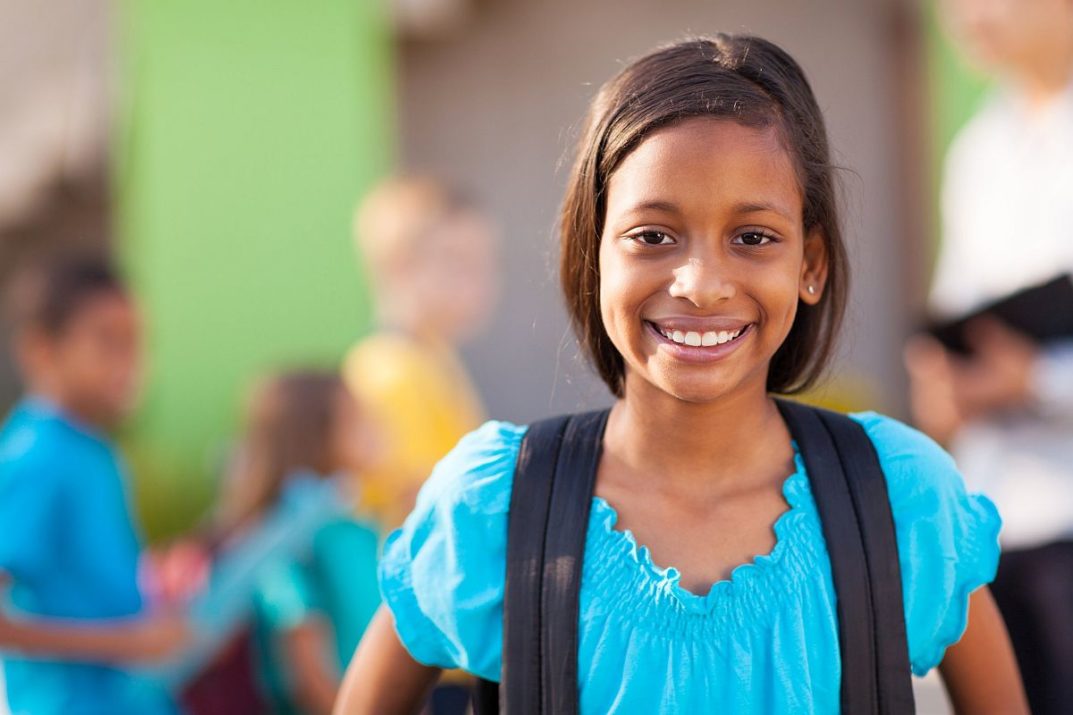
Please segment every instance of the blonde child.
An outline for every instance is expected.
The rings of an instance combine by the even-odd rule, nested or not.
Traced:
[[[490,223],[464,196],[429,178],[401,177],[387,180],[372,191],[360,204],[354,222],[355,240],[370,277],[376,300],[377,330],[357,344],[347,357],[342,371],[348,387],[358,396],[379,428],[383,444],[381,459],[369,469],[363,491],[363,507],[389,529],[396,527],[413,506],[414,495],[435,464],[463,435],[480,425],[484,408],[456,352],[457,345],[483,327],[495,300],[496,235]]]

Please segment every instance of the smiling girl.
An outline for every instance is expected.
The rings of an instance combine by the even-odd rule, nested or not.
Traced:
[[[593,103],[561,213],[562,283],[568,311],[584,348],[616,399],[600,441],[581,569],[577,635],[577,698],[581,713],[837,713],[843,666],[831,559],[803,457],[773,397],[812,386],[828,364],[846,299],[848,277],[822,117],[801,68],[778,47],[755,37],[720,35],[667,46],[631,64],[601,90]],[[404,527],[388,540],[381,567],[382,609],[355,656],[337,709],[339,713],[414,712],[441,668],[457,667],[496,681],[503,665],[503,608],[511,493],[526,428],[499,422],[486,425],[464,439],[435,470]],[[951,459],[927,438],[889,418],[870,413],[851,416],[873,443],[886,482],[900,567],[908,660],[917,675],[939,666],[955,705],[961,712],[1025,712],[1023,696],[1002,623],[984,586],[995,574],[999,517],[987,499],[967,494]]]

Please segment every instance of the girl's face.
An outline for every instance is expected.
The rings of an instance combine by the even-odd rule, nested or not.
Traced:
[[[820,298],[826,273],[826,250],[822,235],[803,233],[802,198],[792,160],[773,129],[753,129],[725,119],[695,118],[658,130],[642,142],[620,165],[609,181],[605,222],[600,245],[600,300],[604,328],[626,362],[626,393],[648,385],[686,402],[710,402],[747,388],[765,391],[769,363],[791,329],[799,300],[814,305]]]

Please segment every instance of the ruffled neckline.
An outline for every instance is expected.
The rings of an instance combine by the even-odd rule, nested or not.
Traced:
[[[800,521],[815,516],[815,509],[803,460],[796,443],[793,443],[795,469],[783,482],[781,491],[788,507],[774,522],[775,544],[771,550],[733,568],[728,578],[714,582],[706,594],[697,594],[682,586],[680,572],[674,566],[662,567],[654,562],[647,546],[640,545],[630,530],[620,530],[615,527],[619,517],[614,507],[602,497],[594,496],[590,522],[590,538],[597,537],[608,551],[626,560],[631,568],[637,572],[642,590],[662,595],[669,595],[690,613],[705,614],[712,612],[717,604],[763,588],[773,577],[777,578],[778,567],[786,560],[787,553],[800,541]]]

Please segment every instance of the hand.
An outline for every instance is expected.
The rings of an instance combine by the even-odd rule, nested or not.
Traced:
[[[142,663],[167,659],[178,652],[190,640],[190,631],[183,619],[171,615],[143,617],[113,621],[84,621],[52,620],[32,617],[15,619],[0,614],[0,644],[4,649],[35,657],[40,656],[65,660],[118,663]]]
[[[150,661],[166,660],[180,651],[187,645],[192,636],[187,619],[174,614],[149,615],[131,626],[130,636],[134,650],[144,659]]]
[[[1000,411],[1025,405],[1032,399],[1031,378],[1038,356],[1037,349],[1031,341],[994,319],[981,319],[968,325],[967,339],[974,352],[971,358],[964,358],[947,351],[936,339],[923,335],[914,336],[907,343],[904,353],[904,360],[910,379],[910,405],[914,421],[920,429],[940,442],[948,442],[966,421]]]
[[[909,400],[913,422],[917,427],[940,443],[947,443],[961,427],[965,419],[955,391],[953,358],[940,342],[927,335],[915,335],[908,340],[904,349],[903,358],[910,380]]]
[[[963,415],[981,416],[1003,410],[1024,406],[1032,399],[1031,378],[1038,358],[1037,347],[1028,339],[996,319],[982,318],[969,324],[966,336],[973,353],[972,359],[955,361],[954,387]]]
[[[161,604],[174,604],[187,602],[207,585],[211,568],[211,556],[204,546],[193,540],[182,540],[162,551],[151,554],[146,567],[146,586]]]

